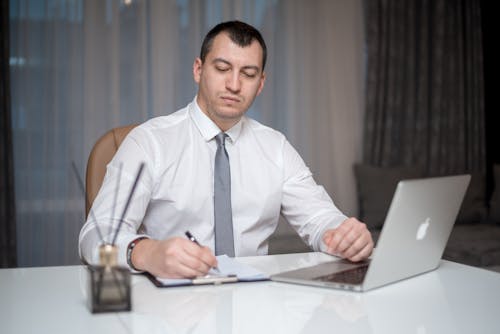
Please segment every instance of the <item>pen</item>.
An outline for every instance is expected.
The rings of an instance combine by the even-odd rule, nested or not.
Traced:
[[[188,231],[186,231],[185,234],[188,239],[196,244],[201,247],[201,245],[193,235]],[[220,269],[219,271],[218,267],[214,267],[211,269],[213,269],[220,273]]]
[[[186,235],[188,239],[197,244],[197,245],[201,247],[200,243],[197,240],[189,231],[186,231],[185,234]]]

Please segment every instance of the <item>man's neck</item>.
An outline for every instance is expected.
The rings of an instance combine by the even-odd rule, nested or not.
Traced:
[[[240,118],[236,120],[232,119],[227,121],[224,120],[218,121],[211,118],[211,119],[219,128],[223,132],[225,132],[232,128],[234,125],[238,123],[241,118]],[[209,118],[211,117],[207,115]]]
[[[202,113],[206,115],[222,132],[226,132],[230,129],[240,121],[242,117],[232,118],[221,118],[211,114],[207,111],[204,109],[208,108],[202,103],[200,103],[199,96],[197,96],[197,100],[196,101],[198,106]]]

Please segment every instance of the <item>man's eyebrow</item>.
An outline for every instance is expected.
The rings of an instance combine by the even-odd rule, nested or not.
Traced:
[[[241,68],[244,70],[254,70],[258,72],[260,71],[260,67],[256,65],[246,65]],[[216,58],[211,62],[213,63],[217,63],[221,62],[230,66],[232,66],[232,63],[225,59],[221,58]]]
[[[260,71],[260,68],[258,66],[254,65],[246,65],[248,66],[243,66],[243,68],[241,69],[246,70],[254,70],[258,72]]]
[[[212,62],[212,63],[216,63],[220,62],[224,63],[228,65],[233,65],[230,62],[222,58],[215,58]]]

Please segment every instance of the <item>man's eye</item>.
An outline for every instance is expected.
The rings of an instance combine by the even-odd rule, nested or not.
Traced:
[[[220,72],[225,72],[229,70],[229,67],[216,67],[216,70]]]
[[[243,72],[244,75],[249,78],[255,78],[257,74],[253,72]]]

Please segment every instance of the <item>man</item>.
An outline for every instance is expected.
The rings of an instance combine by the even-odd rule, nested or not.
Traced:
[[[371,236],[365,225],[354,218],[347,218],[335,206],[323,188],[315,183],[309,170],[282,134],[246,117],[245,113],[263,89],[266,77],[264,71],[267,50],[264,40],[256,29],[242,22],[232,21],[217,25],[205,36],[200,55],[193,64],[193,77],[199,88],[197,96],[187,107],[167,116],[157,117],[135,128],[124,141],[108,167],[101,189],[93,204],[92,213],[80,233],[80,253],[88,262],[96,262],[98,245],[101,241],[96,230],[96,219],[107,240],[111,239],[119,220],[118,209],[123,207],[137,169],[141,162],[145,162],[145,169],[117,240],[120,264],[129,265],[133,270],[146,271],[156,276],[174,278],[204,275],[218,263],[213,252],[227,235],[221,237],[216,230],[222,226],[219,199],[226,197],[223,207],[229,207],[229,220],[222,228],[229,229],[230,238],[223,247],[238,256],[267,254],[268,240],[276,228],[280,212],[314,250],[323,251],[355,261],[363,260],[371,254],[373,247]],[[225,168],[230,183],[229,190],[220,185],[219,168]],[[201,244],[188,240],[183,234],[189,229]],[[118,205],[113,205],[116,192]],[[119,191],[115,191],[119,180]]]

